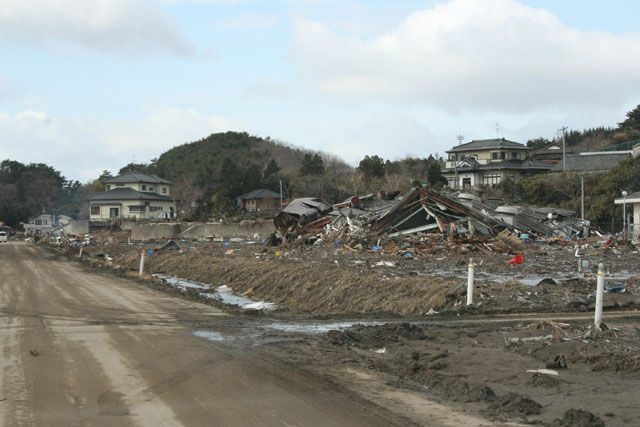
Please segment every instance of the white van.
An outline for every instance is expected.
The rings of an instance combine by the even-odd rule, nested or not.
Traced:
[[[0,231],[0,242],[7,242],[8,240],[8,236],[6,232],[4,231]]]

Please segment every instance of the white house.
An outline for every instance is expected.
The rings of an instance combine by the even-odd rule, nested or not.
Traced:
[[[508,178],[516,179],[525,176],[547,172],[553,165],[549,163],[531,158],[528,153],[531,149],[520,143],[502,139],[493,139],[475,140],[468,143],[456,146],[446,152],[449,156],[448,160],[442,170],[442,174],[448,181],[450,187],[468,190],[477,185],[494,186]]]
[[[171,196],[172,181],[152,175],[135,172],[130,172],[104,181],[107,191],[88,197],[91,221],[102,221],[114,218],[137,219],[173,219],[176,215],[176,206],[175,201]]]
[[[627,217],[631,216],[631,221],[629,222],[625,218],[625,223],[631,225],[631,234],[630,238],[636,238],[640,237],[640,192],[636,192],[621,198],[615,199],[615,204],[621,204],[625,205]]]

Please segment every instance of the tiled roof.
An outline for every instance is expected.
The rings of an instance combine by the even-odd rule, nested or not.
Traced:
[[[129,187],[123,187],[107,191],[88,197],[87,200],[92,201],[104,201],[133,200],[155,200],[172,201],[173,197],[147,192],[139,192]]]
[[[492,139],[474,140],[468,143],[456,146],[445,152],[450,153],[481,150],[494,149],[512,149],[529,150],[531,149],[522,144],[514,141],[507,140],[504,138],[499,139]]]
[[[478,171],[501,170],[528,170],[547,171],[551,169],[554,165],[550,163],[530,158],[527,158],[523,160],[505,160],[498,162],[494,162],[487,164],[479,164],[475,161],[473,166],[468,165],[460,166],[456,168],[446,168],[441,171],[445,173],[450,173],[457,169],[458,172]]]
[[[280,194],[268,189],[256,189],[258,190],[253,190],[249,192],[237,197],[236,199],[244,200],[259,199],[269,198],[276,199],[280,199]]]
[[[130,172],[104,181],[105,184],[118,183],[131,183],[138,182],[142,183],[163,184],[171,185],[173,182],[169,180],[153,175],[149,175],[138,172]]]

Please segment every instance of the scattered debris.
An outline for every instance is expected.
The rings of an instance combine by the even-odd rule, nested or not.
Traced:
[[[559,375],[557,371],[549,369],[531,369],[526,371],[527,373],[531,373],[548,375],[552,375],[557,376]]]
[[[270,241],[288,244],[300,241],[310,244],[329,242],[336,248],[343,247],[353,251],[360,251],[366,248],[375,252],[392,252],[406,258],[412,258],[441,247],[457,246],[461,253],[470,252],[470,245],[485,253],[511,253],[515,255],[509,264],[523,264],[522,254],[517,253],[524,243],[537,239],[546,239],[548,244],[564,244],[565,239],[581,236],[589,225],[588,221],[575,219],[573,211],[548,208],[505,206],[497,199],[482,199],[472,194],[439,192],[423,187],[411,189],[406,195],[398,197],[399,192],[382,192],[361,196],[355,196],[332,206],[314,198],[295,199],[273,220],[278,232]]]

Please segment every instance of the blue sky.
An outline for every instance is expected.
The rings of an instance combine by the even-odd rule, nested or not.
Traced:
[[[355,165],[366,153],[393,159],[441,153],[457,143],[458,132],[467,140],[493,137],[497,135],[522,142],[541,136],[552,138],[563,124],[573,129],[615,125],[640,102],[640,32],[634,19],[640,15],[640,2],[581,0],[546,1],[526,0],[376,1],[290,0],[2,0],[0,10],[0,158],[51,164],[69,178],[87,182],[106,169],[114,172],[133,159],[146,162],[174,146],[225,130],[238,130],[337,155]]]

